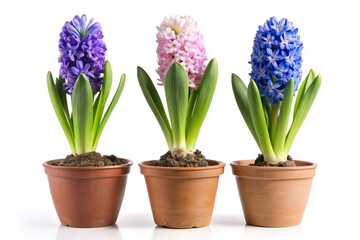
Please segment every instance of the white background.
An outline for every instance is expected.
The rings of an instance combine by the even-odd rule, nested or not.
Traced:
[[[0,66],[1,100],[0,131],[1,144],[0,197],[0,239],[119,239],[128,240],[137,239],[311,239],[331,237],[356,239],[360,235],[357,229],[359,222],[359,141],[359,43],[360,39],[359,28],[360,17],[354,1],[270,1],[266,0],[242,1],[198,1],[192,0],[170,1],[81,1],[69,0],[63,1],[14,0],[0,3]],[[230,161],[255,158],[259,151],[240,114],[232,93],[230,77],[234,71],[247,82],[250,69],[249,61],[255,32],[270,16],[289,18],[298,29],[304,45],[303,56],[303,71],[305,75],[312,67],[323,76],[323,84],[316,100],[294,143],[290,153],[296,159],[316,162],[318,166],[312,190],[302,224],[296,227],[275,229],[253,227],[245,225],[234,177],[231,172]],[[153,222],[144,179],[137,164],[141,161],[157,158],[166,151],[166,144],[161,131],[139,88],[136,75],[136,66],[141,65],[155,81],[157,77],[155,70],[157,66],[155,34],[156,28],[166,15],[190,15],[196,19],[203,33],[209,59],[216,57],[220,66],[218,84],[212,104],[199,136],[197,147],[210,159],[221,160],[227,164],[225,172],[220,179],[212,223],[207,228],[180,230],[157,228]],[[42,164],[46,160],[61,158],[70,153],[70,149],[50,103],[46,86],[46,75],[49,70],[58,75],[58,37],[64,22],[84,13],[101,23],[108,49],[107,58],[112,64],[115,84],[123,72],[127,74],[127,81],[121,98],[102,135],[97,150],[103,154],[114,154],[134,161],[129,178],[124,200],[117,224],[112,227],[93,229],[78,229],[61,226],[55,213]]]

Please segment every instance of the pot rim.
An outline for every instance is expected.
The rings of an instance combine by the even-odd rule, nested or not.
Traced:
[[[198,167],[173,167],[153,166],[147,165],[156,160],[144,161],[139,163],[140,168],[140,172],[146,177],[156,177],[170,179],[200,179],[205,178],[218,177],[224,173],[225,163],[220,161],[212,160],[207,160],[210,166]]]
[[[104,170],[109,169],[124,168],[129,167],[134,164],[133,163],[133,162],[134,161],[122,158],[121,159],[128,161],[126,162],[128,163],[124,164],[109,166],[83,166],[85,167],[77,166],[57,166],[49,164],[58,161],[62,160],[64,159],[59,159],[49,160],[42,163],[42,164],[44,167],[53,169],[74,170],[79,171],[79,170],[83,171],[98,170]]]
[[[292,160],[295,162],[296,166],[294,167],[282,167],[262,166],[251,166],[247,164],[254,163],[255,160],[237,160],[230,162],[230,164],[233,167],[248,167],[256,169],[257,168],[261,169],[265,169],[265,168],[269,171],[282,171],[280,170],[287,171],[293,169],[300,169],[298,168],[305,169],[309,169],[316,168],[317,166],[317,164],[313,162],[301,160]]]
[[[317,165],[314,163],[305,161],[297,160],[293,160],[297,166],[295,167],[282,167],[260,166],[250,166],[247,164],[255,162],[253,160],[242,160],[236,161],[231,162],[232,172],[235,176],[243,179],[248,178],[248,179],[252,178],[265,180],[276,179],[281,180],[292,179],[296,179],[311,178],[315,176],[316,170]]]
[[[151,160],[143,161],[137,164],[142,168],[155,169],[163,169],[169,171],[188,171],[192,170],[192,171],[208,169],[213,169],[221,167],[225,167],[226,164],[225,163],[221,161],[213,160],[206,159],[210,165],[201,167],[173,167],[155,166],[147,165],[151,163],[152,162],[157,161],[159,160]]]

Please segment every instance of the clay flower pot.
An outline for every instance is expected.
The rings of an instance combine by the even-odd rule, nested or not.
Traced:
[[[128,160],[127,164],[113,166],[93,167],[74,167],[54,166],[49,164],[60,160],[53,160],[42,163],[48,178],[51,194],[56,211],[60,221],[64,225],[74,227],[84,227],[88,228],[112,225],[116,222],[123,198],[126,186],[127,176],[130,171],[130,166],[134,163]]]
[[[208,160],[209,166],[205,167],[166,167],[150,166],[151,161],[146,161],[139,164],[141,172],[144,175],[146,183],[154,220],[155,224],[159,226],[173,228],[184,228],[203,227],[210,224],[215,201],[219,177],[224,171],[225,163],[212,160]]]
[[[297,167],[276,167],[248,166],[255,161],[244,160],[242,161],[235,161],[231,163],[232,171],[236,178],[239,193],[246,222],[250,225],[270,227],[284,227],[300,225],[310,192],[313,178],[315,174],[316,164],[304,161],[295,161]]]

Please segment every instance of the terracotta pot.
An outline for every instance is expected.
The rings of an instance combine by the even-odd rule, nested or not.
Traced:
[[[203,227],[210,224],[215,201],[219,177],[224,171],[225,163],[212,160],[208,160],[209,166],[205,167],[166,167],[150,166],[151,161],[146,161],[139,164],[141,172],[144,175],[146,183],[154,220],[155,224],[159,226],[173,228],[184,228]]]
[[[127,176],[130,171],[130,166],[134,163],[128,160],[127,164],[114,166],[94,167],[74,167],[54,166],[49,164],[60,160],[53,160],[42,163],[48,178],[51,194],[56,211],[60,221],[64,225],[74,227],[84,227],[88,228],[112,225],[116,222],[123,198],[126,186]]]
[[[300,225],[310,192],[312,183],[312,179],[315,174],[316,164],[310,162],[300,161],[295,161],[297,167],[276,167],[248,166],[255,161],[244,160],[242,161],[235,161],[231,163],[233,173],[236,177],[237,184],[241,202],[246,222],[250,225],[270,227],[283,227]]]

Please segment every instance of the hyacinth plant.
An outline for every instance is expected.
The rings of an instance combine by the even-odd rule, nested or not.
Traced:
[[[157,27],[157,47],[159,84],[164,86],[169,118],[168,117],[160,97],[152,81],[147,73],[140,67],[137,68],[137,72],[139,83],[144,95],[162,130],[166,140],[170,153],[174,156],[185,156],[188,154],[192,154],[202,125],[212,100],[216,85],[218,73],[217,61],[213,59],[206,65],[207,58],[202,35],[195,20],[189,16],[172,16],[170,17],[165,17],[161,25]]]
[[[293,26],[293,23],[284,18],[279,21],[273,16],[264,25],[259,27],[254,40],[253,50],[250,63],[252,67],[250,84],[249,82],[248,88],[236,74],[232,74],[232,83],[234,95],[242,116],[253,136],[263,155],[264,161],[270,164],[276,165],[287,160],[288,154],[293,141],[308,113],[315,99],[321,84],[321,75],[316,75],[313,69],[309,72],[298,89],[302,74],[301,70],[302,62],[302,53],[303,45],[298,34],[298,29]],[[292,101],[297,92],[294,104]]]
[[[105,111],[105,107],[110,91],[112,83],[112,71],[110,63],[105,60],[106,46],[103,40],[101,25],[91,19],[88,23],[86,15],[76,16],[69,22],[65,23],[60,34],[59,47],[60,54],[59,61],[61,63],[59,76],[54,83],[50,70],[47,75],[47,85],[51,101],[58,119],[62,127],[72,151],[73,155],[95,151],[101,134],[106,123],[119,99],[125,83],[125,74],[122,75],[119,84],[111,102]],[[68,104],[69,97],[71,104]]]

